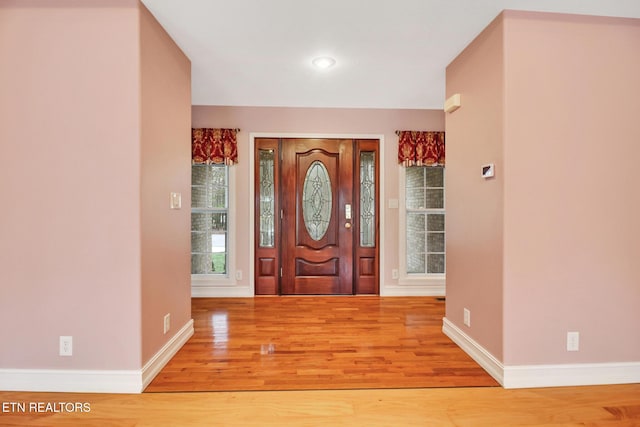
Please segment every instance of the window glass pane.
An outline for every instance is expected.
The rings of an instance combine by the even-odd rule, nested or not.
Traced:
[[[407,214],[407,235],[425,231],[425,220],[426,214],[419,212],[411,212]]]
[[[371,152],[362,152],[360,156],[360,245],[363,247],[374,247],[376,238],[375,233],[375,153]]]
[[[437,233],[427,233],[427,244],[428,252],[432,253],[433,252],[444,252],[445,248],[445,244],[444,233],[439,232]]]
[[[407,188],[406,193],[406,207],[409,209],[420,209],[425,207],[425,190],[422,188],[415,188],[411,189]]]
[[[407,235],[407,247],[410,252],[421,253],[425,252],[425,232],[419,232],[417,233],[412,233]]]
[[[214,233],[211,235],[212,247],[212,251],[211,255],[212,263],[212,273],[226,273],[227,244],[227,238],[226,233]]]
[[[311,238],[317,241],[323,237],[328,229],[331,218],[332,208],[332,194],[330,177],[326,168],[322,162],[318,161],[314,161],[308,168],[303,186],[302,204],[303,218],[305,222],[305,226]]]
[[[191,253],[205,253],[210,252],[210,233],[194,231],[192,229],[191,236]]]
[[[425,184],[424,181],[424,167],[419,167],[413,166],[411,167],[407,167],[405,171],[406,175],[406,189],[415,188],[423,188]]]
[[[444,190],[440,189],[426,189],[426,205],[422,206],[429,209],[438,209],[444,207]]]
[[[425,253],[417,253],[407,252],[407,273],[426,273],[425,262]]]
[[[222,274],[226,273],[226,252],[216,252],[208,254],[192,253],[191,256],[191,274]]]
[[[406,206],[410,209],[417,209],[425,207],[424,176],[423,167],[406,167],[406,188],[405,192],[406,196]]]
[[[227,231],[227,212],[193,212],[191,215],[191,231]]]
[[[193,165],[192,168],[192,207],[201,208],[227,208],[227,168],[223,165]],[[193,171],[194,167],[197,171]]]
[[[445,231],[445,214],[427,214],[427,230],[432,231]]]
[[[427,256],[428,266],[428,273],[445,273],[445,254],[430,254]]]
[[[191,251],[192,253],[192,274],[221,274],[226,273],[227,241],[226,224],[227,213],[192,213]]]
[[[443,175],[444,168],[440,167],[430,167],[424,167],[426,187],[444,187],[444,182]]]
[[[259,159],[260,187],[259,192],[260,196],[259,243],[261,247],[274,247],[274,238],[275,226],[274,221],[275,209],[274,186],[274,150],[270,149],[268,150],[259,150]]]
[[[209,165],[203,164],[193,164],[192,167],[192,175],[191,182],[193,186],[204,186],[207,182],[208,169]]]
[[[406,235],[407,253],[407,273],[425,273],[425,237],[426,215],[423,213],[407,213],[407,231]]]
[[[191,253],[191,274],[211,274],[212,269],[212,265],[210,255],[206,254],[197,254]]]

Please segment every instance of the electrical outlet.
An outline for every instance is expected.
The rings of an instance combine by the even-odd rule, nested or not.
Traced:
[[[567,332],[567,351],[579,351],[579,332]]]
[[[470,317],[470,310],[466,308],[464,308],[463,311],[463,323],[468,327],[470,327],[470,322],[471,324]]]
[[[398,279],[399,277],[399,273],[398,269],[392,269],[392,279]]]
[[[72,356],[72,336],[60,336],[59,339],[59,355],[62,356]]]
[[[163,324],[164,334],[166,334],[169,332],[170,328],[170,313],[169,313],[164,316],[164,320]]]
[[[236,270],[236,273],[235,274],[236,280],[241,281],[242,279],[242,270]]]

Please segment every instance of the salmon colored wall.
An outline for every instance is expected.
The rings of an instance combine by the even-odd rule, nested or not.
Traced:
[[[0,212],[0,323],[16,327],[0,327],[0,368],[12,369],[139,370],[190,318],[190,95],[190,63],[138,0],[107,0],[96,2],[65,0],[54,2],[23,0],[0,3],[1,31],[11,37],[0,37],[0,55],[7,67],[0,67],[0,186],[5,202]],[[58,356],[60,335],[73,335],[73,357]],[[185,209],[169,210],[169,192],[181,192]],[[172,313],[172,329],[164,336],[161,322],[165,313]]]
[[[232,167],[236,168],[236,214],[234,218],[238,225],[235,246],[237,255],[236,268],[243,271],[243,280],[238,282],[238,286],[248,286],[251,279],[249,274],[251,261],[246,254],[250,254],[249,215],[251,207],[249,197],[249,133],[343,134],[384,134],[384,143],[380,150],[384,158],[384,191],[385,199],[381,207],[384,211],[383,235],[385,240],[382,246],[385,276],[381,278],[381,287],[397,285],[398,280],[391,277],[391,270],[399,267],[398,253],[399,249],[398,233],[399,209],[387,209],[387,199],[399,199],[399,167],[397,161],[397,137],[394,131],[406,129],[439,131],[444,129],[444,116],[442,111],[434,110],[345,109],[307,108],[242,107],[196,106],[192,108],[192,127],[238,127],[239,163]]]
[[[502,64],[503,50],[503,19],[498,16],[446,69],[446,97],[460,93],[462,107],[453,113],[446,114],[446,205],[447,293],[446,318],[500,359],[503,349],[502,318],[503,292],[502,271],[503,267],[502,222],[504,173],[503,162],[503,83],[504,73]],[[481,177],[482,164],[495,163],[496,177],[488,180]],[[471,314],[471,328],[463,324],[463,308],[469,309]]]
[[[0,3],[0,191],[3,199],[0,218],[0,368],[107,369],[139,369],[141,357],[140,296],[140,247],[139,60],[137,3],[133,1],[100,1],[88,7],[84,1],[7,1]],[[58,354],[60,335],[73,335],[73,357],[62,357]]]
[[[191,77],[190,62],[146,8],[140,4],[141,80],[141,155],[142,288],[142,361],[143,365],[177,332],[191,319],[190,248],[191,114]],[[182,210],[170,210],[170,192],[180,192],[182,197]],[[171,316],[171,328],[167,334],[163,334],[163,318],[168,312]]]
[[[447,68],[447,95],[462,93],[462,108],[446,117],[447,147],[447,317],[507,366],[623,362],[640,362],[640,342],[636,328],[640,321],[640,264],[635,260],[640,252],[640,193],[636,188],[640,178],[636,160],[640,157],[640,79],[640,20],[506,11]],[[570,330],[580,332],[580,351],[566,352],[566,335]],[[482,182],[479,165],[496,160],[496,178]],[[461,310],[471,305],[471,328],[463,327]]]
[[[638,190],[640,145],[640,20],[579,16],[507,12],[505,20],[506,95],[505,150],[507,159],[505,163],[504,270],[504,309],[505,365],[640,361],[640,264],[637,260],[640,249],[640,194]],[[566,352],[566,331],[580,331],[580,352]]]

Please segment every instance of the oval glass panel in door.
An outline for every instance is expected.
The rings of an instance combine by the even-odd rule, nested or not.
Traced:
[[[303,194],[302,207],[305,226],[311,238],[317,241],[323,238],[328,229],[331,218],[332,206],[332,194],[330,177],[326,168],[322,162],[316,160],[312,162],[307,171],[303,186]]]

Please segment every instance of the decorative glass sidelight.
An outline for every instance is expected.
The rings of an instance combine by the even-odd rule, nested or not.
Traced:
[[[259,187],[260,200],[259,217],[259,243],[260,247],[274,247],[275,231],[275,227],[274,223],[275,213],[274,162],[274,149],[269,149],[263,150],[262,148],[259,152],[259,172],[260,176]]]
[[[323,238],[327,231],[331,220],[332,204],[332,193],[330,177],[326,168],[322,162],[318,161],[314,161],[309,167],[307,171],[303,186],[302,209],[305,226],[309,234],[312,239],[318,241]]]
[[[375,152],[361,152],[360,155],[360,246],[365,247],[375,247],[375,189]]]

